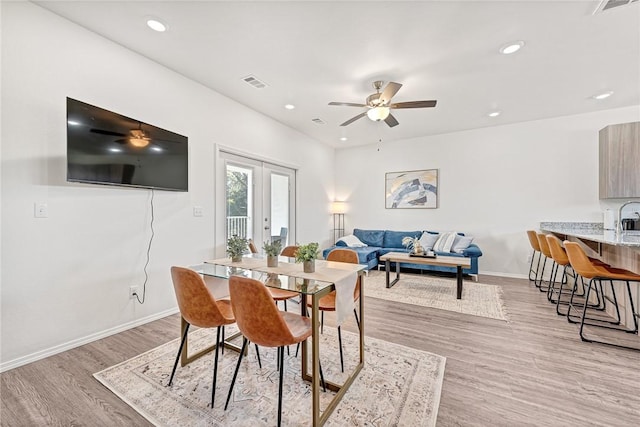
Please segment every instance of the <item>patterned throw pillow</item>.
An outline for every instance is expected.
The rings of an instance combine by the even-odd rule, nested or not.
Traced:
[[[457,234],[456,232],[446,232],[440,234],[438,238],[433,247],[433,250],[437,252],[450,252]]]
[[[474,238],[471,236],[463,236],[457,235],[455,238],[451,251],[452,252],[461,254],[462,253],[463,253],[465,249],[467,249],[472,242]]]

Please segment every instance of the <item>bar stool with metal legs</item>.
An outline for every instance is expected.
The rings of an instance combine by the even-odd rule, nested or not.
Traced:
[[[540,247],[536,232],[533,230],[528,230],[527,235],[529,239],[530,244],[533,250],[531,258],[530,268],[529,275],[529,280],[534,282],[534,284],[537,283],[537,277],[541,259],[542,255],[540,251]],[[538,254],[538,258],[537,265],[535,271],[533,267],[536,254]],[[533,278],[531,277],[533,273]]]
[[[551,281],[547,297],[549,301],[556,304],[556,314],[565,316],[568,314],[560,312],[560,305],[569,305],[569,300],[563,300],[562,297],[565,286],[569,284],[569,278],[573,278],[571,288],[577,290],[579,277],[571,267],[567,254],[563,247],[560,239],[553,235],[549,234],[546,238],[549,249],[555,264],[555,270],[552,268]],[[590,304],[590,308],[599,309],[602,305],[600,295],[602,293],[596,290],[597,304]],[[564,268],[558,289],[556,289],[556,278],[560,267]],[[580,297],[585,297],[584,283],[582,279],[579,280],[582,285],[582,292],[576,295]],[[590,260],[597,265],[607,265],[597,260]],[[569,296],[569,290],[567,289],[564,295]],[[556,291],[558,296],[554,299]]]
[[[635,335],[638,331],[638,314],[635,309],[633,301],[633,297],[630,286],[630,282],[634,282],[640,284],[640,275],[626,270],[596,265],[591,262],[581,247],[576,242],[565,241],[564,246],[573,269],[584,278],[590,280],[586,292],[585,301],[589,300],[591,290],[594,289],[598,282],[601,286],[603,281],[607,281],[611,286],[613,301],[616,308],[617,320],[613,322],[596,319],[589,319],[594,321],[586,322],[587,318],[586,316],[588,305],[584,303],[580,325],[580,336],[583,341],[600,343],[622,348],[640,351],[640,347],[632,347],[594,339],[588,338],[584,335],[584,326],[589,325],[626,332]],[[621,281],[626,283],[633,324],[632,330],[621,325],[620,312],[613,281]],[[571,300],[569,306],[569,311],[572,309]]]
[[[546,266],[547,261],[551,260],[552,265],[551,266],[552,272],[555,267],[555,262],[552,257],[546,238],[546,234],[541,233],[537,233],[536,236],[537,237],[541,254],[540,256],[544,257],[543,262],[538,281],[536,286],[538,287],[541,292],[548,292],[551,286],[551,275],[546,287],[544,287],[544,274]]]

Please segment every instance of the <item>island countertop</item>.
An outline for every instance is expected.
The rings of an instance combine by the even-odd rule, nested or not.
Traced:
[[[604,230],[602,223],[568,222],[541,222],[540,227],[541,231],[556,233],[609,245],[615,246],[640,248],[640,231],[626,231],[619,235],[615,230]]]

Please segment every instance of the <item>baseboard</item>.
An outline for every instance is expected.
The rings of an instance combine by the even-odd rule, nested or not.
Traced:
[[[523,274],[515,274],[511,273],[495,272],[482,271],[478,274],[482,275],[486,275],[502,277],[520,279],[528,279],[528,276]]]
[[[80,346],[133,328],[165,317],[179,312],[179,309],[177,307],[157,313],[93,334],[83,337],[21,357],[5,362],[0,363],[0,373],[19,367]]]

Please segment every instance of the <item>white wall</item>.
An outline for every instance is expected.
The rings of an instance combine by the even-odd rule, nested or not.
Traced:
[[[353,228],[407,230],[454,230],[473,235],[484,254],[478,261],[481,273],[519,276],[524,277],[528,270],[527,258],[531,250],[524,230],[538,228],[540,221],[586,221],[603,222],[602,210],[616,203],[600,203],[598,197],[598,131],[606,125],[640,120],[640,110],[638,106],[557,118],[386,143],[382,142],[379,153],[377,144],[350,149],[339,149],[336,154],[336,198],[348,201],[349,210],[346,215],[347,231]],[[385,172],[439,168],[439,209],[385,209],[384,198]]]
[[[334,150],[88,31],[30,3],[2,3],[2,37],[1,220],[1,371],[177,310],[169,273],[170,265],[190,265],[212,257],[216,245],[223,245],[223,238],[214,239],[214,206],[215,144],[220,144],[299,168],[298,183],[305,191],[298,193],[298,240],[326,240],[328,233],[328,201],[332,199]],[[155,192],[155,236],[151,253],[146,304],[140,305],[128,299],[129,285],[142,285],[146,249],[150,233],[150,190],[66,183],[66,100],[67,96],[188,136],[190,162],[189,193]],[[34,202],[48,203],[49,218],[34,219]],[[203,206],[205,217],[192,217],[193,205]],[[318,223],[327,224],[323,230]]]

